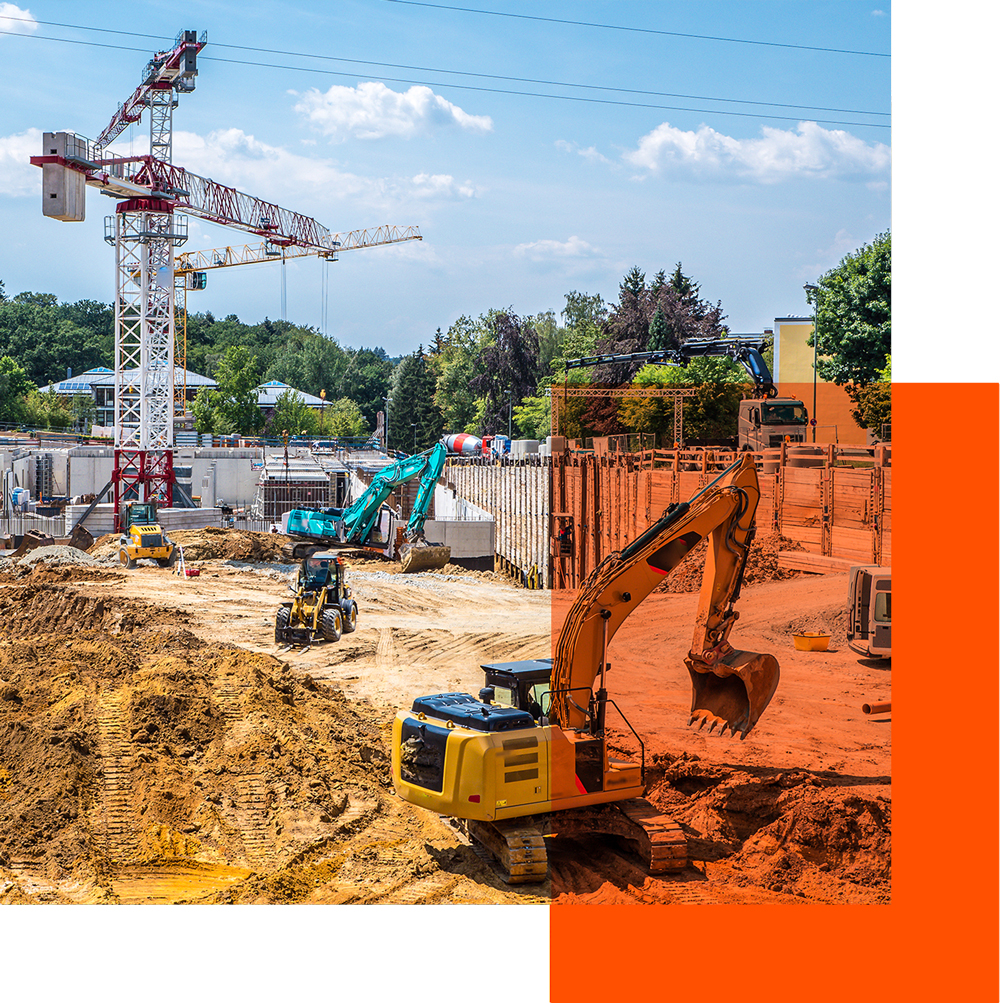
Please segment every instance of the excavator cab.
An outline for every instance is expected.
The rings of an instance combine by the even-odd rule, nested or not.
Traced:
[[[545,658],[503,663],[483,664],[482,668],[486,674],[486,685],[479,691],[479,698],[483,703],[511,707],[530,713],[537,723],[547,716],[551,703],[551,682],[552,658]]]

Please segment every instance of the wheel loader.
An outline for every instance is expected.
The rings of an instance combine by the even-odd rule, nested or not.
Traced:
[[[396,793],[411,803],[455,819],[498,859],[510,883],[545,881],[547,870],[546,836],[609,835],[623,840],[640,854],[650,872],[677,872],[686,866],[686,842],[681,827],[644,800],[644,755],[625,760],[610,750],[605,720],[609,704],[629,723],[607,691],[608,645],[623,622],[703,538],[708,544],[693,643],[685,662],[692,684],[690,723],[746,738],[773,696],[779,681],[779,664],[771,654],[736,650],[729,641],[751,542],[759,491],[753,456],[746,454],[687,502],[672,505],[648,530],[620,551],[608,555],[583,582],[559,635],[552,658],[485,665],[486,682],[477,699],[466,693],[438,694],[415,699],[411,710],[398,712],[393,725],[392,774]]]
[[[345,583],[344,566],[339,556],[332,552],[316,552],[303,560],[294,585],[289,587],[295,592],[294,599],[282,603],[277,611],[275,623],[275,643],[280,644],[298,643],[311,644],[316,637],[328,641],[338,641],[343,633],[351,633],[356,629],[358,609],[350,589]]]
[[[139,501],[126,502],[122,514],[122,532],[119,543],[119,561],[124,568],[133,568],[139,559],[154,559],[162,568],[172,567],[178,556],[177,549],[158,523],[156,501],[137,502]]]

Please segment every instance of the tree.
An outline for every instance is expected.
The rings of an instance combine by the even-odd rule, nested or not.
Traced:
[[[865,384],[873,382],[891,349],[891,233],[887,231],[876,236],[872,243],[845,257],[837,267],[826,273],[819,279],[817,292],[809,294],[809,302],[816,302],[816,317],[818,332],[817,350],[820,357],[817,367],[819,376],[840,385],[851,383]]]
[[[721,302],[711,305],[700,297],[700,286],[684,274],[679,262],[669,280],[661,269],[655,276],[652,283],[647,287],[644,274],[635,266],[623,278],[619,291],[619,300],[602,325],[601,338],[595,347],[600,354],[627,354],[652,350],[676,349],[690,338],[721,338],[726,334]],[[602,365],[594,371],[593,381],[611,385],[619,385],[629,382],[642,363]]]
[[[442,352],[431,361],[436,375],[435,402],[442,415],[444,430],[449,433],[470,432],[477,430],[481,416],[476,393],[469,384],[481,372],[483,353],[490,340],[486,317],[480,317],[477,321],[463,314],[449,327]]]
[[[874,432],[876,436],[881,437],[883,426],[891,424],[891,406],[892,396],[891,373],[891,355],[887,355],[885,367],[877,371],[878,377],[876,381],[865,384],[856,383],[848,384],[845,388],[855,407],[852,411],[852,416],[859,425]]]
[[[489,314],[488,328],[492,343],[485,347],[479,359],[480,374],[470,382],[471,389],[485,400],[485,404],[481,429],[483,433],[505,433],[512,419],[512,409],[536,391],[538,372],[538,336],[533,326],[519,317],[510,309]]]
[[[9,356],[3,356],[0,360],[0,423],[13,424],[23,420],[25,412],[25,397],[36,388],[21,366]]]
[[[745,372],[732,358],[694,358],[686,367],[646,365],[635,377],[632,386],[665,387],[690,387],[696,390],[696,396],[684,399],[682,407],[685,440],[700,439],[726,439],[736,436],[739,403],[748,387]],[[623,399],[618,416],[623,425],[631,430],[674,436],[674,405],[672,399],[661,397]]]
[[[407,452],[416,452],[428,448],[440,439],[443,429],[442,415],[434,400],[436,379],[421,346],[412,355],[404,357],[393,373],[389,421],[389,447]]]
[[[384,400],[389,394],[391,377],[393,368],[383,349],[362,348],[357,350],[348,350],[348,362],[338,384],[328,388],[328,397],[347,398],[356,403],[367,427],[374,428],[377,423],[377,413],[384,408]]]
[[[244,346],[233,346],[226,350],[216,371],[217,390],[201,388],[192,405],[197,431],[221,433],[253,434],[261,430],[265,421],[259,407],[257,388],[261,379],[257,358]]]
[[[303,399],[295,389],[289,388],[278,396],[275,405],[267,419],[265,428],[268,435],[274,437],[281,437],[286,430],[290,436],[303,434],[312,436],[318,431],[319,420],[315,411]]]
[[[328,412],[323,418],[323,433],[338,437],[347,438],[360,438],[368,433],[370,427],[357,403],[349,398],[339,398],[329,407]]]

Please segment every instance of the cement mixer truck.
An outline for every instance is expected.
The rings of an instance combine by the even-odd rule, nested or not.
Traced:
[[[484,456],[509,454],[511,450],[511,439],[505,435],[487,435],[481,438],[467,433],[458,433],[442,438],[444,443],[450,453],[466,456]]]

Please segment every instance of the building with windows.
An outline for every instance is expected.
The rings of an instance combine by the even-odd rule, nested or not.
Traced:
[[[113,427],[115,422],[115,372],[107,367],[97,367],[75,377],[70,375],[64,380],[39,388],[42,393],[54,392],[57,396],[66,399],[83,396],[90,396],[95,406],[94,425]],[[217,382],[198,374],[175,366],[174,379],[176,388],[184,387],[185,400],[190,403],[202,387],[217,388]],[[139,370],[126,370],[123,376],[127,379]]]

